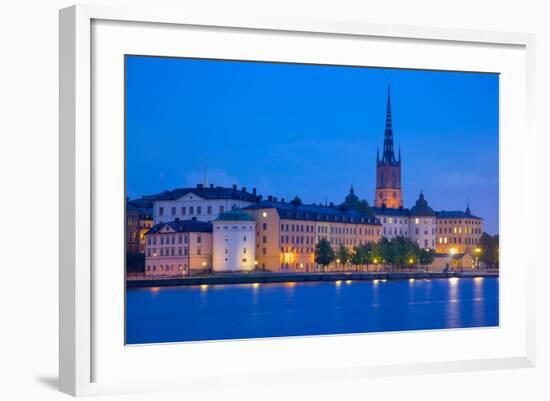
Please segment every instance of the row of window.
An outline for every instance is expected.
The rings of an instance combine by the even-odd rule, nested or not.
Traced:
[[[176,248],[159,248],[157,251],[157,248],[147,248],[147,257],[154,257],[159,256],[163,257],[170,256],[187,256],[189,253],[189,248],[185,247],[180,247]],[[201,255],[202,251],[199,246],[196,250],[196,255]]]
[[[440,224],[463,224],[463,222],[462,220],[458,220],[458,222],[455,220],[447,220],[441,219],[437,222]],[[464,220],[464,224],[469,225],[481,225],[481,221],[479,220]]]
[[[173,235],[169,236],[161,235],[160,234],[158,242],[161,245],[165,245],[176,244],[176,240],[178,244],[188,244],[190,238],[186,235]],[[157,236],[148,236],[147,241],[147,245],[157,245]],[[202,239],[199,234],[197,237],[197,243],[201,243]]]
[[[235,225],[230,227],[228,226],[219,226],[219,225],[215,228],[218,230],[222,229],[227,230],[231,229],[232,230],[238,230],[239,228],[243,230],[252,230],[255,228],[252,226],[248,226],[244,225],[238,226]]]
[[[299,254],[313,254],[314,252],[314,248],[310,247],[305,247],[307,248],[301,247],[282,247],[281,250],[282,253],[287,253],[287,254],[291,252]]]
[[[176,269],[180,271],[182,271],[187,268],[187,264],[183,265],[179,264],[177,267],[173,264],[171,265],[160,265],[159,267],[159,271],[163,272],[176,271]],[[156,271],[158,266],[154,265],[147,265],[147,271]]]
[[[462,237],[439,237],[438,239],[438,243],[441,244],[453,243],[454,244],[462,244]],[[467,244],[478,244],[479,242],[479,238],[464,238],[464,243]]]
[[[183,205],[180,209],[180,215],[184,216],[189,215],[202,215],[203,210],[202,206],[189,206],[187,207]],[[213,215],[213,207],[210,205],[206,207],[206,215]],[[177,207],[170,207],[171,216],[177,216]],[[164,207],[158,207],[158,215],[163,217],[165,212]],[[222,204],[218,208],[219,213],[224,213],[225,208]]]
[[[394,227],[393,230],[390,226],[390,228],[383,227],[383,234],[386,235],[403,235],[407,236],[408,235],[408,231],[403,231],[403,229],[401,228]]]
[[[481,234],[481,228],[465,227],[458,227],[454,226],[456,227],[449,227],[439,228],[439,234],[447,233],[460,234],[464,233],[465,234]]]
[[[291,236],[285,235],[287,236],[281,236],[281,243],[286,243],[307,244],[313,244],[314,242],[314,237],[306,236],[307,237],[301,236]]]

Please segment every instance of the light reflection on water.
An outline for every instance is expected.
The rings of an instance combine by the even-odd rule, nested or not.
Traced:
[[[183,287],[158,287],[139,289],[128,289],[127,294],[127,337],[129,343],[136,343],[306,335],[448,328],[490,326],[498,326],[498,279],[490,278],[437,279],[352,281],[298,283],[294,282],[269,284],[259,283],[236,285],[207,285]]]

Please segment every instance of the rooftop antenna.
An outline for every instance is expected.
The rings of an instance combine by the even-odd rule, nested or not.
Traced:
[[[203,181],[203,186],[206,187],[208,186],[208,180],[207,163],[207,157],[205,154],[203,161],[204,159],[204,164]]]

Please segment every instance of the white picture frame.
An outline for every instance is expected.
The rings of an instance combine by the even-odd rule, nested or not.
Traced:
[[[60,390],[71,395],[87,395],[139,391],[153,391],[170,389],[207,388],[212,385],[226,385],[230,378],[222,378],[223,369],[213,376],[208,376],[200,369],[189,371],[185,378],[170,377],[166,379],[155,377],[137,382],[113,375],[103,381],[95,360],[98,356],[105,361],[105,336],[98,335],[96,325],[103,319],[100,306],[94,307],[94,294],[106,279],[94,274],[94,235],[98,227],[95,192],[98,184],[95,180],[98,147],[93,137],[93,94],[92,77],[98,65],[93,58],[99,42],[93,43],[93,24],[99,21],[152,24],[164,27],[190,26],[217,29],[222,36],[224,29],[274,33],[317,35],[342,38],[381,38],[385,40],[406,40],[434,43],[438,45],[457,44],[464,47],[489,46],[511,47],[521,52],[517,57],[525,61],[525,79],[518,83],[524,92],[519,104],[525,107],[525,114],[520,115],[523,142],[535,144],[535,134],[532,126],[534,106],[534,62],[535,36],[530,34],[371,24],[355,21],[294,20],[290,18],[247,18],[235,13],[231,15],[188,15],[180,10],[164,10],[152,8],[113,8],[106,6],[77,5],[61,10],[60,15]],[[357,360],[340,360],[330,369],[330,360],[341,345],[342,336],[309,339],[311,345],[299,339],[261,340],[204,343],[186,349],[192,355],[222,353],[247,360],[247,353],[258,355],[270,340],[270,346],[292,348],[293,352],[318,345],[320,340],[326,348],[328,361],[317,369],[303,365],[296,368],[303,380],[319,380],[349,375],[358,378],[371,376],[475,370],[535,366],[535,329],[534,260],[528,257],[521,264],[521,271],[503,283],[522,297],[517,312],[521,334],[515,333],[514,352],[508,353],[498,351],[506,346],[506,337],[499,338],[499,348],[462,359],[417,360],[414,354],[408,355],[408,362],[399,362],[381,357],[371,364],[363,364]],[[510,173],[511,160],[506,152],[518,143],[506,142],[501,154],[501,180],[511,182],[504,188],[513,188],[517,183],[535,188],[535,154],[528,153],[535,146],[525,146],[520,156],[521,165],[516,175]],[[510,221],[507,227],[527,229],[534,233],[535,207],[526,208],[518,218],[511,218],[510,209],[526,204],[526,194],[509,194],[505,192],[507,203],[501,208],[501,221]],[[256,380],[293,380],[293,372],[282,369],[284,361],[273,362],[273,370],[254,371]],[[423,333],[424,338],[431,336],[438,342],[444,335],[459,341],[470,341],[485,332],[479,330],[438,333]],[[134,364],[142,358],[165,358],[167,352],[178,345],[144,347],[148,356],[142,356],[143,352],[131,351]],[[365,336],[345,336],[347,343],[361,344]],[[503,235],[503,244],[516,239],[511,228],[508,238]],[[515,261],[516,256],[510,251],[505,257]],[[124,289],[123,283],[114,281],[113,286]],[[238,377],[231,377],[232,384],[239,383]],[[455,69],[462,69],[469,61],[465,61]],[[512,92],[500,96],[515,96]],[[526,247],[535,246],[525,242]]]

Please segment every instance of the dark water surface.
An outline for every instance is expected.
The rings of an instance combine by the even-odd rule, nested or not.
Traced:
[[[498,278],[449,278],[451,279],[350,281],[306,283],[258,284],[137,288],[127,290],[127,344],[290,336],[412,330],[495,326],[499,325],[498,302]]]

